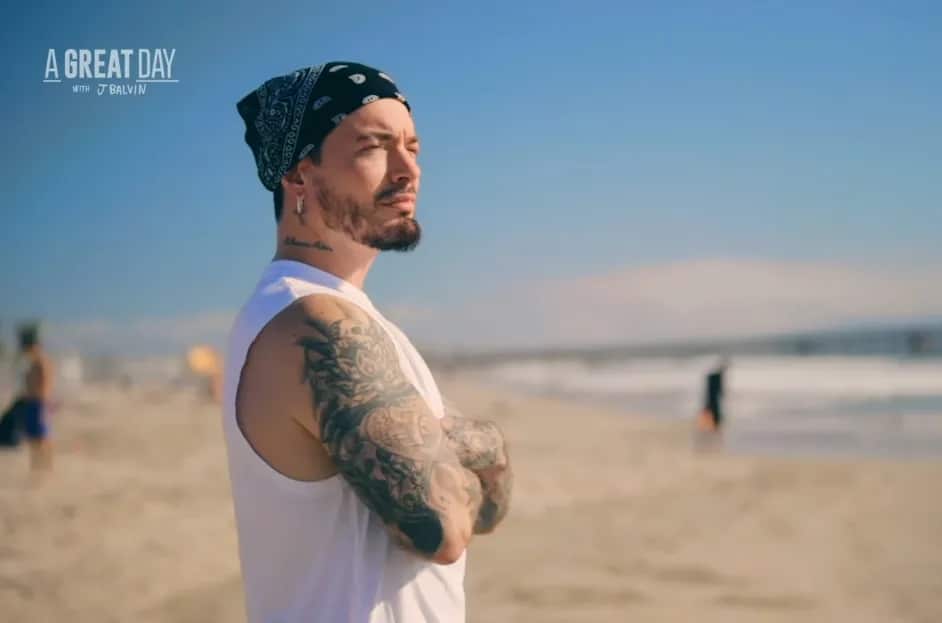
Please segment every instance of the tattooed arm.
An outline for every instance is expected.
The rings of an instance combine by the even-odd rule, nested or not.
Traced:
[[[503,434],[494,422],[477,420],[446,414],[441,424],[448,440],[464,467],[474,472],[481,480],[483,499],[474,527],[474,534],[491,533],[508,512],[513,482],[513,475]]]
[[[469,542],[482,502],[481,482],[473,472],[463,467],[437,419],[411,383],[403,376],[394,344],[375,320],[356,306],[335,297],[317,294],[301,300],[305,323],[295,343],[303,352],[303,380],[310,388],[319,437],[340,472],[365,504],[381,518],[405,547],[433,561],[448,565],[458,559]]]

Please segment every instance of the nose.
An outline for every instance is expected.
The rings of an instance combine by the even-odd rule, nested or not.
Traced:
[[[418,182],[421,173],[421,169],[417,162],[415,155],[402,145],[398,145],[395,149],[391,150],[389,161],[389,175],[393,183],[398,186],[403,185],[412,185]]]

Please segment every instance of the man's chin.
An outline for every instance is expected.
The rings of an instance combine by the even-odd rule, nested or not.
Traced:
[[[400,217],[384,227],[382,232],[367,241],[367,246],[382,251],[396,251],[405,252],[413,250],[418,244],[421,238],[421,227],[413,217]]]

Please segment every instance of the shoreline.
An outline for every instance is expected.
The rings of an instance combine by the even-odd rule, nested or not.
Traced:
[[[866,459],[915,462],[942,460],[942,413],[902,415],[890,419],[882,430],[869,421],[866,415],[845,413],[823,418],[795,418],[789,413],[776,422],[770,418],[738,418],[735,413],[728,413],[724,425],[723,451],[738,456],[804,460],[843,460]],[[470,382],[495,392],[561,402],[576,407],[589,407],[619,417],[637,418],[670,426],[685,426],[693,439],[696,409],[691,409],[687,416],[644,413],[626,404],[619,404],[621,397],[581,392],[555,391],[549,388],[530,385],[514,388],[510,382],[479,375],[469,375]],[[904,432],[904,420],[932,420],[932,425]]]

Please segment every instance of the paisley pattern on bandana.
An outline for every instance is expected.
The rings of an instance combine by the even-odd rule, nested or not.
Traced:
[[[252,151],[257,165],[259,179],[268,190],[275,190],[280,184],[281,178],[299,161],[321,146],[325,138],[348,114],[365,105],[383,98],[397,99],[411,111],[409,104],[388,75],[365,65],[349,62],[332,62],[297,70],[289,74],[270,79],[238,102],[237,109],[246,126],[245,141]]]
[[[257,163],[259,177],[267,188],[269,180],[280,179],[291,166],[305,107],[313,86],[321,72],[322,66],[314,66],[288,75],[270,80],[261,86],[256,92],[259,113],[256,117],[254,123],[259,139],[257,149],[253,148]]]

